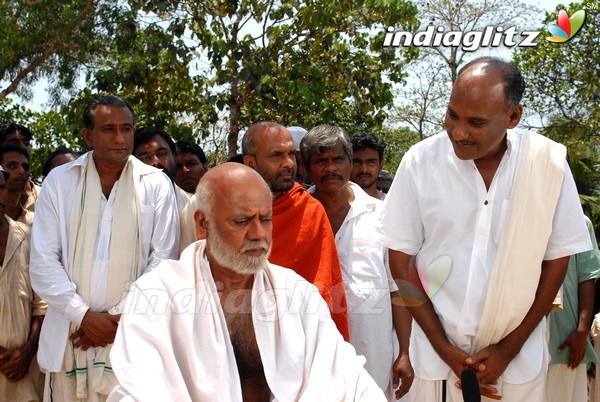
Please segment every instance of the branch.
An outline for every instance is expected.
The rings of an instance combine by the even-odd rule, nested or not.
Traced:
[[[43,54],[35,59],[27,66],[21,69],[9,85],[9,86],[0,92],[0,101],[18,88],[19,84],[44,63],[55,53],[58,47],[58,38],[62,39],[67,37],[80,26],[79,22],[85,20],[94,5],[94,0],[88,0],[88,1],[74,24],[63,32],[64,33],[57,32],[57,37],[51,40]]]

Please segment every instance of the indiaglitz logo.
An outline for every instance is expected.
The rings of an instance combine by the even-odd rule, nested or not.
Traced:
[[[429,25],[426,29],[414,33],[407,31],[397,30],[393,27],[388,27],[385,32],[383,47],[407,47],[411,46],[420,47],[453,47],[460,48],[464,51],[470,52],[487,47],[495,48],[501,46],[511,47],[515,46],[522,47],[535,47],[539,43],[535,40],[542,33],[538,31],[517,31],[516,25],[507,28],[500,26],[487,26],[480,30],[464,31],[454,30],[446,31],[444,27]],[[553,22],[547,26],[548,30],[554,36],[546,37],[548,41],[558,43],[569,41],[583,26],[586,14],[584,10],[577,11],[570,18],[565,10],[560,10],[558,14],[557,23]]]
[[[584,10],[580,10],[576,12],[570,17],[565,10],[560,10],[558,14],[557,22],[550,23],[547,27],[550,32],[553,36],[547,37],[546,39],[551,42],[555,42],[560,43],[569,41],[581,28],[584,24],[586,15]]]

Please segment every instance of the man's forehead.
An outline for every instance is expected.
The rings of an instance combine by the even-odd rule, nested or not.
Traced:
[[[379,159],[379,154],[377,150],[373,148],[367,147],[362,149],[353,151],[353,158],[356,159]]]
[[[126,122],[133,124],[133,116],[131,112],[127,107],[123,106],[97,105],[92,111],[93,117],[96,118],[101,117],[111,121],[117,119],[117,117],[122,117],[127,114]]]
[[[183,160],[195,159],[199,161],[199,156],[191,152],[179,152],[175,155],[176,159],[185,159]]]
[[[1,156],[5,164],[8,161],[14,162],[15,161],[25,163],[29,162],[26,156],[18,152],[12,151],[10,151],[5,153]]]

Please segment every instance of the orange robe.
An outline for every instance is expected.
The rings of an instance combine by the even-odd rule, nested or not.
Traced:
[[[269,259],[271,263],[292,269],[298,274],[317,287],[330,309],[332,317],[338,329],[346,341],[349,339],[346,297],[342,279],[341,268],[333,233],[326,214],[320,202],[313,198],[300,184],[296,183],[291,190],[283,194],[273,202],[273,238],[272,251]]]

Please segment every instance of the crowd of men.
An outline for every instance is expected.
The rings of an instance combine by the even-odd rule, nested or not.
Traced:
[[[516,130],[522,115],[523,78],[514,65],[492,57],[470,61],[459,73],[449,98],[443,133],[425,139],[406,152],[394,178],[383,167],[385,143],[367,131],[348,135],[342,127],[326,124],[307,129],[260,121],[244,131],[239,159],[209,168],[203,149],[189,141],[176,142],[160,127],[136,127],[134,111],[126,101],[112,94],[98,98],[84,110],[82,135],[90,150],[82,154],[58,148],[42,163],[43,181],[41,188],[29,179],[29,158],[33,133],[17,123],[5,124],[0,131],[0,319],[0,400],[21,401],[382,401],[473,401],[477,400],[534,401],[588,401],[587,364],[600,362],[590,341],[596,280],[600,275],[600,257],[591,222],[584,217],[563,146],[534,133]]]

